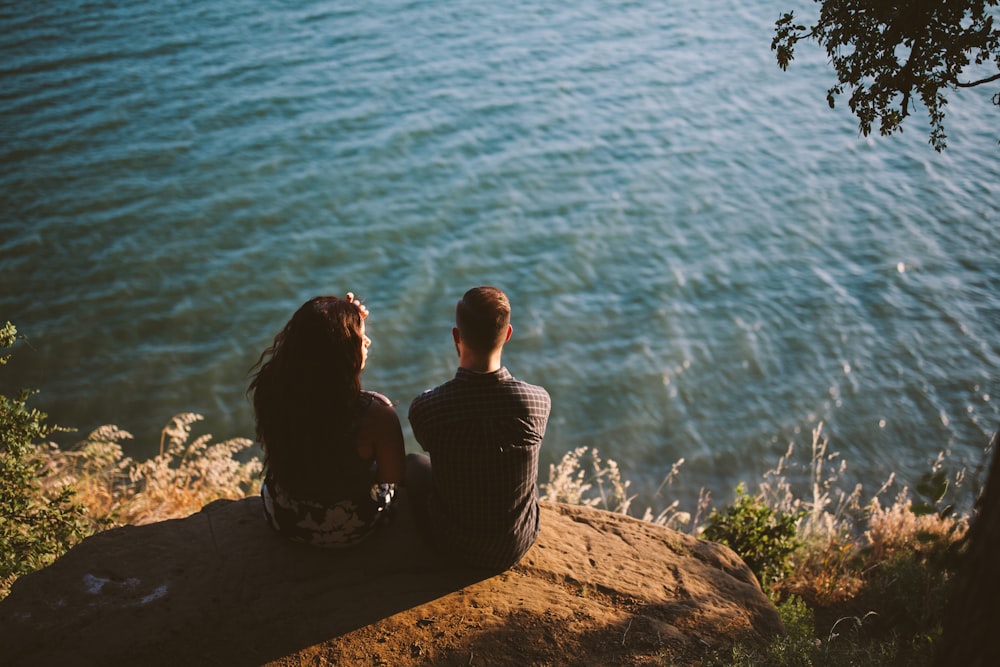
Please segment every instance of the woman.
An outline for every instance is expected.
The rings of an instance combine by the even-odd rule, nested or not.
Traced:
[[[300,307],[255,365],[256,372],[248,389],[254,407],[257,438],[265,453],[265,480],[261,489],[265,513],[272,527],[292,540],[325,547],[348,547],[369,536],[392,505],[396,484],[403,480],[405,453],[399,420],[390,401],[379,393],[361,390],[360,373],[365,365],[371,340],[366,335],[367,308],[349,292],[346,298],[315,297]]]

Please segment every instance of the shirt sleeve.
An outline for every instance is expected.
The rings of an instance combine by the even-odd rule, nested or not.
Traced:
[[[426,452],[427,434],[426,421],[424,418],[426,402],[431,390],[427,390],[412,400],[408,412],[408,418],[414,437]]]

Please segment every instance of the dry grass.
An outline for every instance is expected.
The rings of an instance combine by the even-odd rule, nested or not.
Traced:
[[[565,454],[558,465],[550,465],[549,481],[540,485],[543,500],[599,508],[618,513],[627,514],[635,496],[628,496],[628,489],[630,482],[623,480],[617,463],[613,460],[603,461],[596,448],[589,450],[585,447],[579,447]]]
[[[900,552],[911,551],[926,551],[927,545],[951,542],[961,538],[968,528],[966,517],[941,516],[934,513],[921,515],[912,512],[912,503],[907,489],[903,489],[892,504],[883,508],[877,498],[872,501],[864,539],[870,549],[870,557],[874,560],[882,560]]]
[[[794,573],[774,587],[776,596],[799,595],[816,608],[836,607],[846,601],[866,596],[864,591],[876,583],[886,564],[902,558],[916,558],[925,561],[937,561],[964,536],[968,528],[969,516],[941,511],[915,511],[910,489],[904,485],[889,501],[882,500],[895,483],[893,474],[867,501],[863,501],[863,488],[859,484],[848,492],[837,486],[847,467],[836,452],[830,453],[821,425],[814,429],[810,462],[811,480],[808,498],[796,498],[781,471],[793,454],[791,448],[777,468],[767,474],[761,490],[773,505],[807,510],[798,529],[805,546],[799,551]],[[960,488],[966,472],[960,470],[955,476],[954,490]],[[932,466],[932,472],[938,472],[944,459],[939,456]],[[934,499],[943,507],[941,499]]]
[[[557,465],[550,465],[548,481],[540,484],[541,498],[546,501],[580,505],[628,515],[635,495],[628,495],[630,481],[624,480],[617,462],[602,459],[596,448],[579,447],[565,454]],[[655,514],[653,508],[647,507],[641,519],[679,530],[697,524],[698,518],[708,506],[709,493],[702,491],[693,523],[691,513],[679,510],[679,501],[675,501]],[[657,494],[677,477],[684,462],[683,457],[673,464],[671,470],[660,485]]]
[[[49,444],[48,471],[44,484],[51,490],[69,484],[77,489],[76,500],[86,506],[96,525],[142,524],[189,515],[200,510],[205,504],[220,498],[241,498],[253,492],[258,484],[262,468],[260,460],[254,457],[239,462],[238,455],[253,444],[250,439],[238,438],[212,444],[210,434],[191,438],[191,425],[203,418],[195,413],[183,413],[174,417],[162,431],[159,455],[145,461],[138,461],[124,455],[122,444],[133,436],[115,426],[104,426],[95,430],[70,450],[64,451]]]

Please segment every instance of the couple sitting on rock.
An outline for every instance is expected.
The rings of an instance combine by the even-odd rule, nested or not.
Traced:
[[[349,547],[371,535],[388,514],[402,485],[425,541],[450,560],[501,571],[516,563],[532,544],[538,532],[537,472],[539,451],[550,410],[550,398],[545,389],[516,380],[501,363],[502,347],[511,337],[509,298],[496,287],[477,287],[467,291],[457,305],[453,336],[460,363],[455,378],[414,398],[408,414],[414,435],[427,454],[405,454],[401,425],[391,402],[382,394],[361,389],[360,377],[371,343],[364,326],[369,311],[349,292],[346,298],[317,297],[302,305],[262,355],[248,391],[254,406],[257,438],[265,454],[265,480],[261,489],[265,514],[273,528],[293,540],[326,547]]]

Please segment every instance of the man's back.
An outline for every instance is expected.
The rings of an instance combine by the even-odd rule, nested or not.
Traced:
[[[551,406],[549,395],[543,388],[518,381],[504,368],[491,373],[477,373],[459,367],[454,379],[417,397],[410,406],[409,417],[415,437],[430,454],[434,466],[429,503],[430,529],[435,542],[458,557],[489,567],[505,568],[516,562],[533,542],[538,530],[537,488],[538,454]]]

